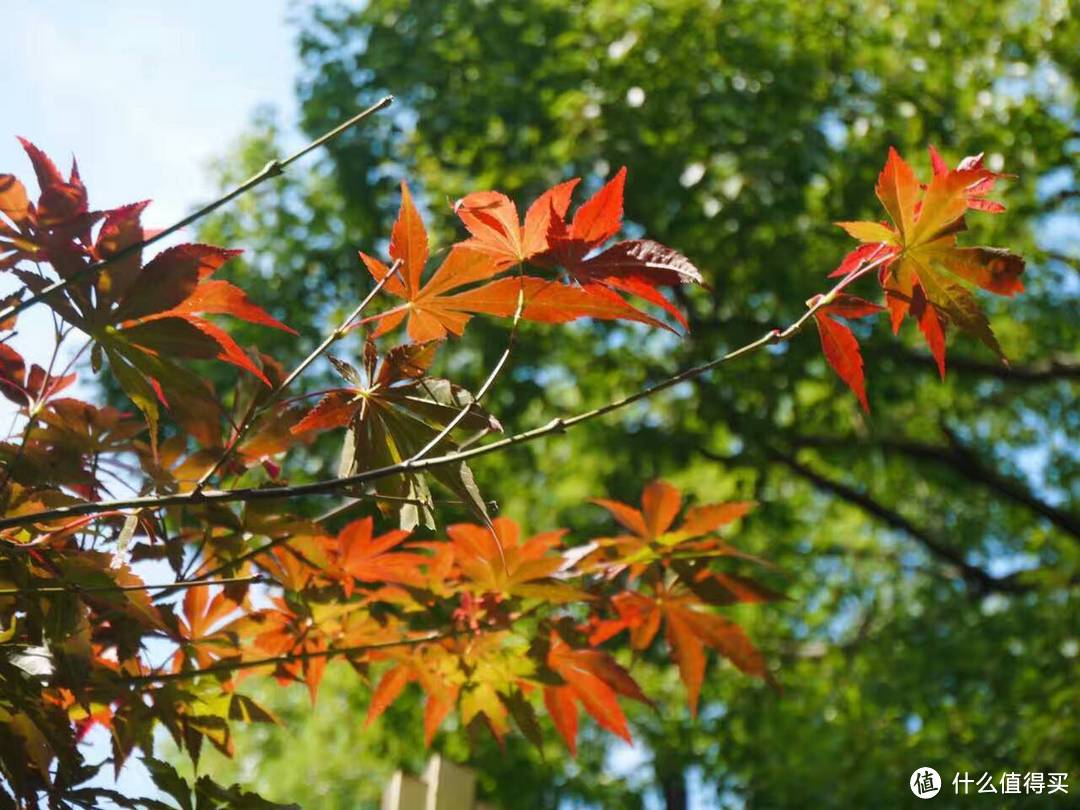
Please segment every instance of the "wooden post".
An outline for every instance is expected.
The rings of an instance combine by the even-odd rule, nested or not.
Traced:
[[[436,754],[429,761],[423,777],[428,786],[427,802],[425,810],[472,810],[475,800],[475,777],[472,771],[448,760]]]
[[[429,760],[423,776],[419,778],[405,774],[401,771],[395,772],[383,792],[381,810],[480,810],[480,806],[475,803],[475,776],[471,770],[436,755]],[[494,810],[485,804],[484,810]]]
[[[396,771],[382,793],[381,810],[426,810],[428,789],[427,784],[419,778]]]

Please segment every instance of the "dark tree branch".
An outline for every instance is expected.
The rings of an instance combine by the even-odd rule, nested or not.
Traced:
[[[798,460],[795,456],[768,446],[766,452],[769,458],[785,466],[821,491],[834,495],[860,508],[894,530],[900,531],[915,540],[934,556],[948,563],[956,569],[967,583],[980,592],[1024,593],[1031,588],[1019,580],[1015,576],[997,577],[966,561],[962,553],[923,527],[918,526],[898,512],[884,505],[868,494],[857,490],[845,483],[831,479]]]
[[[1063,189],[1045,200],[1042,206],[1044,210],[1048,210],[1056,208],[1072,200],[1080,199],[1080,190],[1076,189]]]
[[[1040,383],[1067,380],[1080,379],[1080,359],[1066,356],[1058,356],[1028,364],[1011,364],[1007,366],[1003,364],[950,354],[947,362],[950,369],[963,373],[995,377],[1009,382],[1024,383]],[[905,362],[931,369],[936,369],[935,360],[927,353],[898,347],[896,356]]]
[[[1054,506],[1036,497],[1023,482],[999,472],[988,465],[969,447],[950,431],[946,431],[949,444],[939,445],[902,438],[872,438],[863,440],[853,437],[809,436],[796,436],[791,440],[795,446],[825,449],[850,448],[859,445],[877,447],[887,452],[893,452],[930,463],[946,466],[967,479],[1028,508],[1074,538],[1080,540],[1080,517],[1068,511]]]
[[[1080,273],[1080,257],[1070,255],[1056,251],[1045,251],[1044,254],[1048,260],[1055,261],[1063,264]]]

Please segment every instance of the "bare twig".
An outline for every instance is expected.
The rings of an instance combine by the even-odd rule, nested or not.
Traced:
[[[478,404],[488,392],[500,374],[511,354],[525,305],[523,285],[519,290],[516,308],[507,345],[486,379],[474,396],[472,401],[462,408],[446,425],[440,432],[410,458],[408,462],[415,462],[421,459],[442,442],[467,416],[473,406]]]
[[[93,515],[112,510],[169,506],[198,503],[229,503],[289,499],[312,495],[325,495],[368,482],[408,472],[415,472],[468,460],[551,435],[622,409],[686,381],[697,378],[729,362],[767,346],[785,342],[802,329],[818,310],[830,304],[841,290],[889,258],[885,257],[862,267],[845,277],[827,294],[817,298],[801,317],[784,329],[773,329],[758,338],[714,360],[687,369],[635,393],[573,416],[555,418],[545,425],[472,448],[414,461],[409,460],[351,475],[304,484],[269,487],[255,487],[154,496],[72,505],[0,519],[0,530],[35,523],[83,515]]]

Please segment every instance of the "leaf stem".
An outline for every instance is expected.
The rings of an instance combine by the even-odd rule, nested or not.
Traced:
[[[510,333],[507,344],[499,358],[486,379],[473,397],[473,401],[469,403],[459,411],[444,427],[440,432],[405,462],[411,464],[421,459],[442,442],[467,416],[474,405],[478,405],[491,388],[503,369],[511,354],[525,305],[523,281],[519,289],[517,303]]]
[[[235,431],[233,439],[209,469],[204,472],[197,482],[192,494],[197,497],[201,494],[206,484],[231,456],[259,416],[266,411],[297,378],[334,343],[342,338],[347,332],[349,327],[383,288],[390,277],[400,273],[401,260],[394,262],[390,270],[373,288],[339,325],[308,355],[291,372],[260,404],[258,397],[254,399],[240,424]]]

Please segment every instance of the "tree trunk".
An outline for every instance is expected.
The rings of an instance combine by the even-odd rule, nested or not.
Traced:
[[[687,810],[688,802],[685,775],[680,769],[657,776],[663,794],[665,805],[665,810]]]

